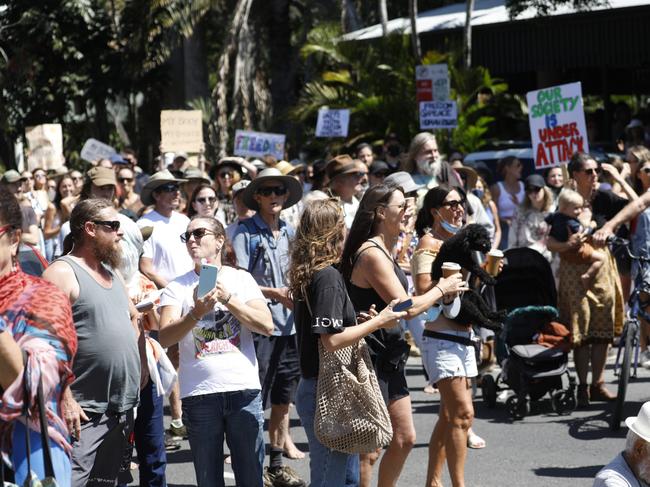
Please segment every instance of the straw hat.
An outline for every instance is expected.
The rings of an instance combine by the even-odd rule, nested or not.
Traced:
[[[627,427],[647,442],[650,442],[650,401],[644,403],[639,412],[638,416],[630,417],[626,418],[625,422]]]
[[[302,197],[302,186],[298,180],[291,176],[284,176],[281,171],[275,168],[267,168],[259,173],[257,177],[245,188],[243,195],[243,200],[247,207],[256,211],[259,211],[259,206],[254,197],[258,189],[264,182],[275,181],[281,182],[287,188],[289,195],[282,208],[287,208],[297,203]]]
[[[157,172],[151,176],[148,182],[146,183],[141,192],[141,200],[144,205],[153,205],[155,202],[152,197],[152,193],[159,187],[169,183],[183,183],[187,180],[175,178],[170,171],[165,169]]]

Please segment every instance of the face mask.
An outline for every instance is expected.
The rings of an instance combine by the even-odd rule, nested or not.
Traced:
[[[474,189],[471,191],[477,198],[482,199],[484,196],[484,190]]]
[[[455,234],[462,228],[459,226],[457,226],[450,223],[443,219],[441,219],[441,225],[444,230],[451,234]]]
[[[396,157],[399,156],[400,152],[400,147],[397,145],[390,145],[387,150],[388,154],[392,157]]]
[[[424,159],[420,160],[417,160],[416,162],[419,173],[429,176],[433,176],[434,174],[434,170],[433,163],[428,159]]]
[[[56,190],[51,188],[50,187],[47,191],[48,197],[51,202],[54,202],[54,200],[56,197]]]

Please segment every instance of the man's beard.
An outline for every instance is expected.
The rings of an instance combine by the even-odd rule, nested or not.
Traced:
[[[644,459],[639,463],[637,467],[638,471],[638,476],[644,483],[650,484],[650,459]]]
[[[112,242],[104,243],[99,240],[94,240],[93,251],[96,258],[103,263],[114,269],[118,269],[121,264],[122,254],[120,246]]]

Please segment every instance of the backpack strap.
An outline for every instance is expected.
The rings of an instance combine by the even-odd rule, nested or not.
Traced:
[[[240,225],[244,225],[249,235],[249,259],[248,272],[251,273],[257,263],[265,250],[262,244],[261,234],[261,230],[251,217],[239,222]]]

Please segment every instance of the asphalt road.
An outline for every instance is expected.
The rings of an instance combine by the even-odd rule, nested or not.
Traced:
[[[535,487],[568,486],[575,487],[591,487],[593,478],[600,468],[611,460],[624,446],[625,427],[616,433],[610,431],[607,423],[609,406],[604,403],[593,403],[589,409],[576,411],[569,415],[559,416],[553,412],[549,400],[543,400],[533,405],[530,415],[522,420],[513,422],[502,403],[490,410],[481,401],[479,389],[475,404],[476,416],[473,429],[487,441],[486,449],[469,451],[466,468],[467,486],[480,487],[520,486]],[[424,379],[420,372],[420,359],[411,357],[407,366],[408,378],[412,393],[414,419],[417,433],[416,445],[406,462],[398,486],[424,486],[426,475],[428,440],[437,418],[439,396],[423,394]],[[170,487],[195,486],[196,482],[188,443],[184,440],[182,449],[168,454],[167,481]],[[629,383],[625,416],[636,415],[644,401],[650,400],[650,371],[640,369],[638,378]],[[306,439],[294,408],[291,413],[292,436],[300,448],[307,453]],[[309,477],[308,454],[305,460],[284,460],[305,478]],[[611,363],[614,358],[610,355],[606,378],[611,389],[615,391],[614,378]],[[235,486],[234,477],[226,465],[226,485]],[[451,485],[447,477],[446,485]]]

